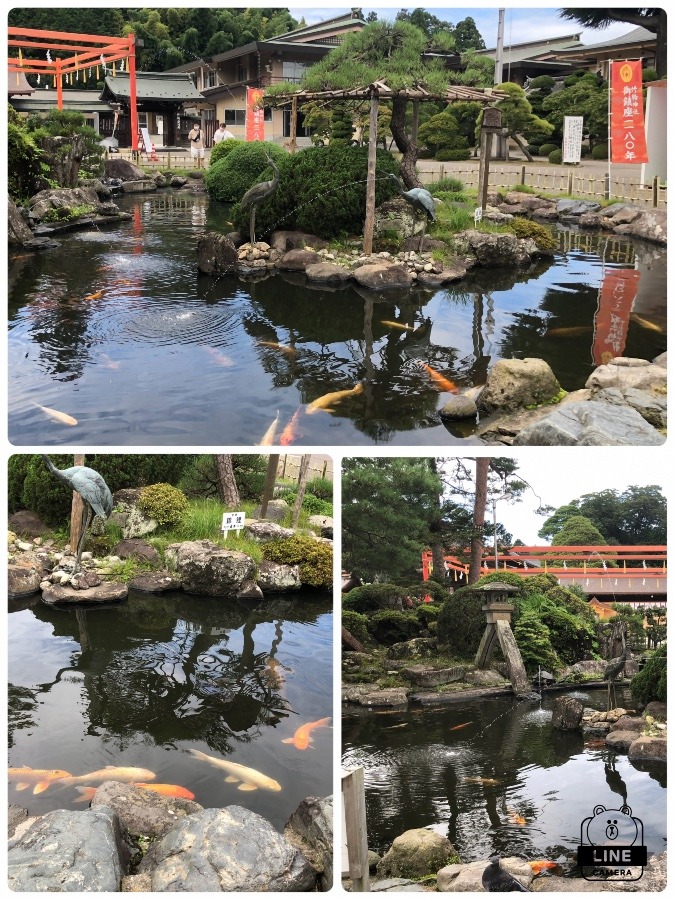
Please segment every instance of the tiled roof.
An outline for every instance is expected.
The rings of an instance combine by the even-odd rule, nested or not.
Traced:
[[[185,73],[159,73],[141,72],[136,74],[136,94],[138,100],[170,100],[177,101],[200,100],[202,96],[195,86],[189,74]],[[114,77],[110,76],[106,77],[101,99],[106,99],[111,96],[128,98],[130,94],[129,73],[120,73]]]

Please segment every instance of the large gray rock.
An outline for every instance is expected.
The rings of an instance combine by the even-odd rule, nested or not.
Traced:
[[[365,706],[400,708],[407,706],[408,701],[406,691],[402,688],[395,688],[377,689],[368,692],[361,693],[356,700],[360,705]]]
[[[165,572],[155,572],[153,573],[142,573],[133,577],[129,583],[130,589],[148,593],[161,593],[167,591],[179,590],[181,586],[180,580],[169,573]]]
[[[631,745],[636,739],[636,735],[635,731],[629,730],[618,730],[612,729],[606,736],[605,741],[607,746],[618,752],[627,753]]]
[[[123,538],[128,539],[138,538],[151,533],[157,529],[158,525],[157,521],[145,515],[140,508],[139,504],[142,488],[130,488],[116,491],[113,496],[114,507],[110,520],[121,527]]]
[[[11,245],[21,245],[32,239],[33,235],[31,230],[14,201],[8,198],[8,243]]]
[[[644,210],[640,216],[627,224],[618,225],[614,231],[620,234],[624,234],[663,245],[667,245],[667,212],[663,210],[651,209]]]
[[[296,249],[290,250],[279,260],[278,267],[283,270],[288,271],[299,271],[304,272],[308,266],[315,265],[323,261],[321,257],[313,250]]]
[[[123,826],[133,836],[145,835],[155,838],[162,837],[186,816],[199,812],[203,809],[201,805],[189,799],[163,796],[155,791],[143,789],[132,784],[111,781],[104,782],[97,788],[91,803],[91,808],[106,807],[114,810]]]
[[[44,588],[42,594],[42,600],[49,605],[74,604],[98,604],[116,602],[120,602],[126,599],[128,595],[128,588],[126,584],[104,583],[97,586],[84,589],[76,589],[67,585],[54,584]]]
[[[663,444],[666,438],[630,407],[619,407],[594,401],[562,405],[551,414],[522,430],[512,441],[516,445],[555,446],[581,446],[638,445],[653,446]]]
[[[488,374],[486,383],[477,400],[478,407],[491,411],[496,409],[512,410],[544,404],[551,401],[559,395],[561,388],[550,366],[543,360],[534,358],[524,359],[505,359],[497,361]]]
[[[437,873],[437,886],[439,892],[485,892],[482,883],[482,874],[488,864],[488,860],[479,860],[466,864],[460,863],[446,866]],[[526,887],[533,879],[532,870],[525,861],[517,857],[501,858],[501,867],[516,878]]]
[[[8,524],[10,529],[20,535],[31,538],[42,535],[50,531],[41,518],[35,513],[29,510],[19,510],[8,517]]]
[[[561,730],[574,730],[580,727],[583,711],[583,703],[577,699],[570,697],[559,697],[554,700],[552,718],[552,727]]]
[[[469,230],[463,233],[470,249],[475,256],[479,265],[483,267],[494,268],[506,268],[514,266],[527,264],[530,260],[529,243],[516,237],[515,235],[502,233],[498,234]]]
[[[288,538],[294,535],[293,529],[289,528],[285,528],[273,522],[262,521],[248,523],[245,528],[245,533],[252,539],[259,543]]]
[[[8,564],[8,595],[11,599],[24,597],[39,592],[42,577],[41,570],[33,567],[28,567],[21,565]]]
[[[42,220],[47,214],[55,211],[59,214],[70,215],[75,208],[87,206],[94,210],[98,209],[99,201],[96,192],[91,188],[55,188],[42,191],[32,197],[30,203],[31,212],[38,220]]]
[[[184,590],[189,593],[229,598],[236,598],[252,580],[255,573],[254,563],[248,555],[237,551],[222,550],[209,541],[190,541],[171,545],[165,550],[165,558],[168,565],[176,569]]]
[[[281,564],[267,560],[263,560],[259,567],[257,579],[257,583],[263,593],[274,593],[294,591],[299,590],[302,586],[300,578],[300,566]]]
[[[600,366],[590,375],[585,386],[595,393],[601,389],[615,387],[623,391],[629,388],[662,393],[667,388],[667,369],[663,366],[652,363],[648,360],[626,357],[616,357],[611,363]]]
[[[158,563],[160,558],[156,548],[144,541],[136,539],[126,539],[116,544],[112,551],[113,554],[123,559],[129,558],[154,564]]]
[[[395,289],[408,288],[413,282],[411,273],[405,265],[382,262],[363,265],[353,271],[353,278],[358,284],[365,288],[378,291]]]
[[[284,835],[291,844],[299,849],[311,864],[321,879],[321,891],[329,891],[333,881],[333,797],[318,798],[308,797],[300,803],[285,825]]]
[[[104,167],[106,177],[119,179],[123,181],[133,181],[145,178],[145,172],[130,161],[117,156],[113,156],[105,160]]]
[[[215,272],[224,273],[234,272],[237,266],[238,254],[237,248],[231,238],[214,232],[208,232],[197,237],[197,258],[198,269],[201,273],[210,274]]]
[[[222,809],[208,809],[185,818],[150,849],[139,866],[139,874],[150,873],[152,881],[151,891],[208,892],[252,891],[269,892],[308,891],[314,889],[316,876],[308,860],[264,819],[251,811],[233,805]]]
[[[628,751],[628,755],[631,760],[649,760],[666,762],[667,756],[667,741],[665,737],[657,736],[640,736],[630,744]]]
[[[341,284],[351,279],[351,272],[345,267],[328,262],[321,262],[315,264],[309,265],[306,269],[307,278],[312,281],[331,284]]]
[[[447,838],[433,831],[423,828],[408,830],[394,840],[391,848],[379,862],[377,866],[378,877],[396,877],[419,878],[434,874],[446,865],[450,858],[457,855],[455,848]]]
[[[13,892],[118,892],[128,861],[128,852],[124,845],[119,819],[112,809],[105,807],[83,811],[55,810],[36,820],[28,830],[19,837],[10,840],[8,847],[8,886]]]

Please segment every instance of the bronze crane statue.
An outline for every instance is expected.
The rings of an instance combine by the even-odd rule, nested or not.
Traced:
[[[43,458],[50,472],[72,490],[78,493],[83,501],[83,510],[81,524],[81,530],[76,551],[76,560],[74,574],[80,570],[80,561],[87,528],[91,525],[95,515],[99,515],[104,519],[108,519],[113,510],[113,501],[111,492],[103,478],[99,473],[89,467],[78,465],[62,470],[58,469],[47,455],[43,454]]]
[[[400,195],[413,207],[413,234],[414,236],[416,221],[416,213],[418,209],[424,213],[424,227],[420,238],[419,251],[421,251],[428,221],[435,221],[436,216],[435,209],[435,201],[430,192],[423,188],[414,188],[407,191],[401,179],[393,173],[389,173],[388,177],[392,179],[397,185]]]
[[[629,652],[628,647],[624,646],[621,656],[610,660],[605,668],[603,675],[603,679],[607,681],[608,685],[607,698],[607,710],[610,710],[610,692],[613,692],[614,698],[614,706],[617,702],[616,697],[615,679],[621,675],[621,678],[627,660],[629,657]]]
[[[268,155],[266,155],[267,161],[273,170],[274,175],[271,180],[258,183],[252,186],[243,196],[240,201],[240,207],[243,211],[250,207],[249,237],[251,245],[255,244],[255,220],[256,210],[259,205],[273,195],[277,190],[279,182],[279,171],[273,159]]]

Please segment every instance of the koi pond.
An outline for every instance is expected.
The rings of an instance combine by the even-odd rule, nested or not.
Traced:
[[[178,787],[196,800],[204,807],[243,806],[263,816],[281,831],[287,819],[306,796],[324,797],[332,794],[332,718],[310,729],[311,746],[294,737],[301,726],[332,717],[332,614],[325,594],[303,593],[302,599],[270,599],[256,607],[175,593],[158,596],[131,592],[127,602],[106,608],[52,609],[38,600],[30,604],[9,604],[9,767],[63,771],[63,784],[33,775],[10,772],[9,801],[39,815],[57,808],[86,808],[94,789],[104,780],[99,771],[110,765],[112,779]],[[130,767],[148,770],[143,777],[121,771]],[[230,769],[218,768],[211,760],[237,764]]]
[[[277,416],[284,444],[331,445],[438,445],[476,443],[474,422],[444,425],[438,414],[448,396],[424,364],[461,389],[484,384],[488,369],[501,357],[539,357],[548,361],[565,391],[582,388],[591,371],[610,354],[653,359],[666,348],[666,248],[595,233],[559,229],[559,252],[525,269],[474,269],[464,281],[436,290],[415,289],[393,296],[349,286],[338,289],[308,285],[303,275],[279,274],[259,280],[197,274],[196,239],[205,230],[229,232],[228,207],[200,195],[163,193],[119,197],[118,205],[133,217],[113,228],[59,234],[60,249],[9,259],[9,437],[12,444],[149,445],[256,445]],[[633,304],[616,304],[610,276],[625,277],[637,289]],[[329,407],[308,415],[307,404],[334,392],[343,392]]]
[[[561,732],[550,727],[554,694],[544,694],[542,702],[495,698],[431,708],[412,707],[405,711],[383,714],[343,711],[344,768],[364,767],[369,848],[383,852],[397,836],[412,828],[430,828],[451,840],[463,862],[486,859],[494,853],[555,861],[567,877],[579,874],[575,859],[583,819],[592,816],[595,805],[616,810],[627,804],[644,825],[644,840],[649,856],[666,850],[666,764],[630,763],[626,754],[615,754],[596,736],[583,736],[581,732]],[[606,690],[575,690],[568,693],[594,709],[606,709]],[[629,699],[617,686],[618,704],[630,706]]]

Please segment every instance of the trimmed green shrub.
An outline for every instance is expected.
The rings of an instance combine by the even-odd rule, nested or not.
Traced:
[[[189,506],[188,500],[184,493],[171,485],[164,483],[144,487],[141,492],[138,505],[143,512],[152,519],[156,520],[159,526],[170,526],[178,523]]]
[[[433,158],[438,161],[462,161],[470,159],[471,155],[470,148],[466,148],[444,149],[436,151]]]
[[[450,597],[450,593],[444,585],[437,581],[431,578],[424,582],[419,582],[411,586],[410,592],[413,596],[417,596],[421,598],[427,595],[431,596],[434,603],[441,604]]]
[[[537,156],[541,155],[540,150],[540,146],[538,145],[528,145],[527,148],[528,152],[533,156]]]
[[[586,144],[582,144],[580,152],[581,158],[587,158],[591,156],[591,148]]]
[[[608,159],[609,148],[607,143],[601,143],[593,147],[591,154],[592,159],[597,160],[604,160]]]
[[[364,147],[331,146],[325,147],[308,147],[293,155],[288,154],[279,162],[280,178],[279,188],[274,195],[258,207],[256,214],[256,236],[261,239],[277,228],[296,229],[329,239],[342,235],[361,234],[365,218],[365,201],[368,149]],[[398,165],[390,153],[383,150],[376,150],[376,205],[398,194],[397,185],[386,175],[397,172]],[[243,234],[248,233],[249,213],[235,208],[232,215],[235,226]],[[233,157],[234,153],[218,166],[223,165]]]
[[[526,611],[520,617],[513,630],[515,639],[521,654],[526,669],[530,675],[537,671],[538,666],[554,671],[560,667],[560,663],[551,643],[550,633],[549,629],[534,612]]]
[[[642,708],[652,701],[659,701],[666,702],[667,696],[667,649],[666,644],[661,644],[645,664],[644,668],[631,679],[630,688],[633,699]]]
[[[529,238],[533,239],[539,249],[549,251],[555,250],[558,246],[558,242],[547,227],[539,223],[528,219],[515,217],[512,221],[508,223],[508,227],[518,238]]]
[[[407,641],[419,636],[420,626],[417,617],[413,614],[390,610],[384,610],[376,613],[369,621],[368,626],[370,633],[377,642],[385,646],[390,646],[396,643]]]
[[[549,631],[551,644],[562,663],[571,665],[592,651],[595,643],[595,628],[566,609],[556,605],[549,599],[539,614],[539,620]]]
[[[273,176],[273,172],[267,161],[267,156],[271,157],[279,167],[282,160],[289,156],[285,150],[272,142],[257,141],[249,142],[237,141],[238,146],[232,148],[227,155],[209,166],[204,175],[204,181],[207,192],[214,199],[225,202],[238,202],[250,187],[259,181],[270,180]],[[248,211],[246,217],[248,224]]]
[[[265,543],[264,548],[264,557],[278,563],[290,565],[298,564],[300,568],[300,576],[303,586],[310,586],[328,590],[332,588],[333,574],[333,547],[310,536],[297,534],[292,537]]]
[[[341,620],[342,626],[355,638],[362,644],[366,644],[370,642],[371,638],[368,628],[368,617],[362,614],[353,611],[343,610]]]
[[[213,145],[211,151],[209,165],[212,166],[221,159],[225,158],[237,146],[243,142],[235,138],[227,138]]]
[[[548,161],[553,164],[562,164],[562,149],[555,149],[548,154]]]
[[[425,603],[416,608],[415,613],[418,620],[424,627],[428,627],[431,622],[436,622],[442,607],[431,604]]]
[[[485,600],[485,596],[469,587],[464,587],[455,591],[444,603],[437,619],[437,638],[439,645],[447,648],[452,655],[461,658],[474,658],[486,625],[485,613],[481,610]]]
[[[47,186],[47,181],[43,178],[41,161],[43,154],[21,124],[10,121],[7,127],[7,146],[8,156],[7,160],[8,186],[9,195],[17,202],[25,201],[39,191]]]
[[[548,157],[551,152],[557,149],[559,149],[556,144],[550,143],[544,143],[539,149],[540,155]]]
[[[343,596],[342,601],[343,609],[364,613],[394,608],[402,604],[407,591],[393,584],[368,584],[353,589]]]

